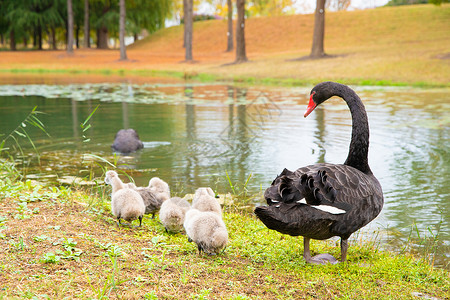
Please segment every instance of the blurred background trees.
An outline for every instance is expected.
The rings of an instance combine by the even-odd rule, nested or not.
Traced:
[[[66,49],[68,34],[68,0],[0,0],[0,40],[2,44],[8,43],[11,50],[17,49],[17,45],[27,49]],[[74,43],[75,48],[90,47],[92,42],[100,49],[105,49],[109,47],[110,39],[119,39],[119,0],[72,0]],[[174,11],[174,0],[126,0],[126,32],[136,40],[143,31],[150,33],[164,27],[166,19],[171,18]]]
[[[68,0],[0,0],[0,41],[1,47],[13,50],[18,49],[66,49],[69,35],[68,20]],[[100,49],[105,49],[111,47],[118,48],[119,28],[119,0],[71,0],[73,16],[73,44],[75,48],[88,48],[92,45]],[[126,15],[125,28],[128,43],[135,41],[144,34],[149,34],[168,25],[183,23],[184,13],[183,0],[125,0]],[[245,17],[264,16],[274,16],[286,14],[294,14],[298,8],[307,5],[314,6],[315,1],[299,0],[245,0]],[[193,21],[220,18],[237,21],[237,0],[189,0],[193,5]],[[350,8],[352,0],[325,0],[325,9],[334,10],[344,10]],[[232,51],[236,46],[236,30],[231,22],[227,22],[227,36],[223,38],[227,40],[227,51]],[[450,0],[390,0],[387,5],[404,5],[409,4],[432,3],[438,5]],[[207,6],[208,13],[204,13]]]

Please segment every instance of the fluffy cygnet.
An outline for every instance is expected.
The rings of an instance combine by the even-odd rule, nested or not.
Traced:
[[[197,209],[204,212],[209,211],[214,212],[220,215],[222,214],[221,207],[217,200],[216,201],[215,195],[212,189],[208,187],[209,188],[198,188],[195,193],[192,203],[192,208]]]
[[[107,171],[105,175],[105,183],[112,185],[111,205],[112,213],[117,217],[119,225],[121,223],[121,219],[124,219],[129,222],[139,218],[139,226],[141,226],[143,216],[145,212],[145,206],[142,198],[139,193],[133,190],[126,187],[118,176],[118,174],[114,171]]]
[[[189,240],[194,242],[198,245],[199,255],[203,251],[208,254],[213,255],[218,253],[225,247],[228,242],[228,235],[226,227],[221,217],[216,212],[203,212],[196,209],[189,209],[186,214],[184,223],[184,227]]]
[[[169,186],[166,182],[161,179],[157,177],[153,177],[149,182],[148,188],[149,188],[151,192],[155,195],[156,199],[162,203],[170,198],[170,190]]]
[[[146,206],[145,213],[146,214],[152,214],[152,218],[154,218],[155,213],[160,209],[162,203],[161,198],[160,196],[158,199],[154,192],[148,187],[138,187],[133,183],[131,183],[131,182],[126,184],[127,187],[136,191],[140,194],[144,202],[145,208]]]
[[[174,232],[178,232],[183,230],[183,225],[185,218],[185,214],[191,207],[189,203],[184,199],[177,197],[173,197],[168,200],[164,201],[161,206],[159,216],[160,220],[167,231]]]

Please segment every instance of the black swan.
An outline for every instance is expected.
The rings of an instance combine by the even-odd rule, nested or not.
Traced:
[[[139,137],[138,133],[133,129],[120,129],[116,134],[115,139],[111,147],[114,151],[119,152],[125,154],[131,153],[143,148],[143,144]]]
[[[260,206],[255,208],[255,214],[268,228],[293,236],[304,236],[304,258],[306,262],[316,264],[337,263],[336,259],[328,254],[320,254],[311,258],[309,246],[310,239],[324,240],[336,236],[341,237],[341,262],[346,261],[348,245],[347,241],[351,234],[369,223],[379,214],[383,206],[383,195],[381,185],[372,173],[368,163],[369,135],[369,129],[366,111],[362,102],[356,93],[346,85],[332,82],[324,82],[315,86],[310,93],[310,101],[304,116],[305,118],[319,105],[333,96],[339,96],[346,101],[352,116],[352,133],[348,156],[344,164],[320,163],[300,168],[294,172],[284,169],[265,192],[264,196],[269,206]]]

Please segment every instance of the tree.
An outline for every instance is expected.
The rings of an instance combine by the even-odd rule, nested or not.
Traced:
[[[125,0],[120,0],[120,5],[119,3],[120,8],[120,12],[119,31],[120,51],[120,60],[127,60],[126,50],[125,43],[125,23],[126,15]]]
[[[184,3],[186,6],[184,10],[185,12],[184,18],[185,38],[185,60],[188,61],[192,61],[193,59],[192,51],[193,29],[193,0],[185,0]]]
[[[90,48],[90,29],[89,10],[89,0],[84,0],[84,47],[86,48]]]
[[[277,16],[282,15],[288,13],[294,13],[294,9],[291,7],[294,5],[294,1],[298,3],[303,1],[285,0],[252,0],[251,3],[252,4],[248,11],[251,16]]]
[[[234,47],[233,42],[233,22],[232,18],[233,12],[232,0],[227,0],[227,4],[228,12],[227,10],[228,22],[227,41],[227,47],[226,52],[230,52],[232,51]]]
[[[149,34],[159,29],[164,28],[166,17],[170,16],[171,11],[173,8],[173,0],[160,0],[156,1],[140,0],[134,0],[132,1],[127,1],[126,10],[127,25],[126,28],[128,33],[133,35],[135,41],[137,41],[139,35],[144,28]]]
[[[67,24],[68,28],[67,33],[68,37],[67,44],[67,53],[69,54],[73,54],[73,49],[74,35],[73,31],[74,27],[74,21],[72,4],[72,0],[67,0],[67,10],[68,22]]]
[[[236,3],[237,11],[237,15],[236,38],[236,63],[240,63],[245,62],[248,60],[246,55],[245,40],[245,0],[237,0]]]
[[[108,45],[109,35],[110,31],[114,31],[118,32],[119,16],[119,7],[117,6],[118,2],[114,1],[97,0],[95,1],[91,1],[90,14],[93,20],[92,24],[93,24],[96,30],[97,39],[96,44],[98,49],[109,49]]]
[[[316,4],[315,17],[313,40],[312,47],[310,55],[311,58],[320,58],[325,56],[324,47],[324,41],[325,19],[325,0],[317,0]]]

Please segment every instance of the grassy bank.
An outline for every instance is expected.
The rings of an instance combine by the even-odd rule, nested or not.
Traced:
[[[128,47],[129,62],[118,62],[119,54],[117,50],[100,50],[86,49],[76,50],[74,56],[67,56],[64,51],[52,51],[0,52],[0,73],[34,74],[38,78],[41,74],[52,73],[71,75],[80,73],[107,76],[132,76],[145,77],[158,75],[206,81],[211,80],[221,80],[263,84],[292,85],[309,85],[326,80],[338,81],[349,84],[378,85],[449,86],[450,68],[450,4],[440,6],[424,5],[390,7],[348,12],[327,12],[326,19],[325,50],[329,58],[318,60],[297,60],[310,52],[314,20],[312,15],[251,18],[246,21],[246,39],[249,62],[244,64],[232,64],[236,54],[223,52],[226,47],[226,20],[196,22],[194,26],[194,63],[184,63],[184,49],[182,45],[183,28],[179,26],[162,30]]]
[[[418,294],[446,299],[450,297],[449,275],[447,271],[433,268],[422,260],[407,254],[396,254],[380,250],[375,241],[353,241],[349,249],[348,263],[330,266],[316,266],[306,265],[302,257],[301,238],[287,236],[269,230],[251,214],[239,212],[233,207],[224,207],[224,220],[229,232],[230,242],[224,253],[216,256],[199,256],[195,245],[187,242],[187,238],[181,234],[167,234],[157,218],[145,217],[143,228],[118,227],[109,209],[108,191],[104,187],[100,187],[100,196],[92,191],[75,191],[61,187],[44,187],[32,182],[11,181],[7,176],[0,179],[0,244],[3,249],[0,253],[0,298],[66,298],[197,299],[329,299],[337,298],[352,299],[415,299]],[[339,255],[338,243],[333,241],[314,241],[311,250],[315,253],[329,252],[335,256]]]

